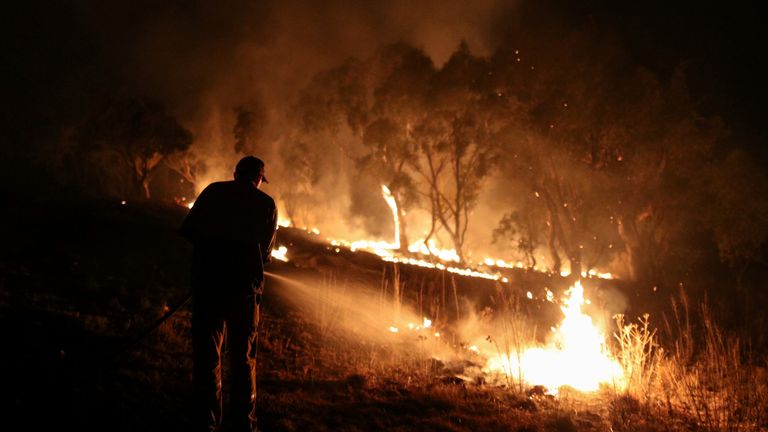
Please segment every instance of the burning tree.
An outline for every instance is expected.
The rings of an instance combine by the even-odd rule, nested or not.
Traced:
[[[176,119],[167,113],[160,103],[145,98],[143,99],[124,99],[112,101],[93,114],[80,129],[79,133],[81,144],[91,151],[100,150],[115,153],[131,169],[137,190],[141,192],[146,199],[150,198],[149,186],[156,169],[163,160],[169,155],[187,150],[192,142],[192,134],[178,123]]]
[[[420,158],[414,161],[414,168],[422,178],[430,204],[429,209],[432,216],[432,228],[424,241],[427,242],[436,229],[436,223],[447,232],[460,259],[464,261],[464,247],[471,212],[476,204],[484,179],[488,177],[495,162],[496,149],[489,140],[487,126],[469,109],[463,112],[451,112],[445,111],[433,117],[429,125],[423,124],[418,127],[416,132],[422,145],[420,147]]]
[[[412,163],[418,156],[417,140],[413,131],[424,117],[425,101],[428,95],[429,83],[435,71],[432,62],[422,51],[403,44],[395,44],[385,48],[373,62],[376,67],[373,72],[381,77],[371,90],[374,102],[365,116],[369,120],[362,129],[363,141],[367,153],[357,159],[358,167],[373,175],[381,183],[388,187],[399,213],[398,242],[402,250],[408,247],[406,211],[418,202],[417,187],[412,169]]]
[[[287,217],[293,226],[301,226],[299,221],[308,219],[301,214],[309,207],[317,203],[312,189],[317,185],[320,178],[320,173],[317,167],[316,156],[305,142],[298,140],[291,145],[282,146],[280,157],[284,165],[289,166],[292,173],[291,181],[282,186],[281,198],[285,206]]]
[[[517,126],[504,141],[506,163],[517,175],[510,180],[529,190],[530,205],[538,206],[545,215],[545,225],[526,223],[527,218],[512,218],[519,205],[503,219],[502,231],[524,233],[532,229],[542,233],[523,237],[545,239],[553,270],[560,271],[563,261],[567,260],[572,274],[577,277],[582,272],[622,255],[633,279],[658,279],[662,262],[670,262],[674,242],[682,246],[683,225],[693,226],[695,212],[691,206],[699,204],[695,188],[687,187],[695,182],[692,168],[702,163],[718,133],[697,116],[679,79],[663,84],[642,68],[628,66],[621,50],[609,43],[597,47],[587,44],[591,37],[575,34],[553,42],[526,58],[519,50],[500,50],[492,59],[497,88],[517,107]]]
[[[409,243],[406,231],[406,203],[414,202],[415,190],[412,178],[408,169],[408,164],[414,156],[408,135],[398,124],[388,118],[381,118],[366,126],[363,138],[364,144],[372,151],[357,160],[358,169],[375,178],[389,190],[397,208],[399,224],[397,228],[398,243],[401,249],[406,249]]]
[[[297,182],[283,186],[281,194],[286,200],[287,211],[292,219],[297,218],[303,208],[311,207],[316,198],[311,189],[321,181],[337,182],[340,176],[322,176],[325,171],[335,174],[342,171],[345,164],[355,157],[346,140],[350,134],[360,137],[360,128],[364,121],[361,116],[368,101],[364,80],[365,64],[355,59],[349,59],[337,68],[317,74],[299,93],[298,98],[289,110],[288,119],[294,126],[293,130],[284,138],[280,153],[281,160],[286,168],[293,171],[297,162],[302,171]]]
[[[304,132],[301,142],[318,141],[318,145],[305,149],[320,158],[331,147],[338,149],[358,167],[357,186],[366,185],[374,198],[380,185],[388,186],[399,210],[399,245],[406,246],[406,212],[420,204],[431,216],[431,225],[424,242],[441,235],[448,237],[463,261],[471,217],[486,181],[492,179],[512,192],[496,198],[508,201],[510,210],[496,231],[496,238],[509,237],[531,267],[536,266],[542,247],[548,254],[548,267],[557,272],[568,270],[574,277],[608,264],[623,264],[626,276],[642,283],[675,279],[698,260],[696,236],[717,240],[724,259],[748,264],[762,241],[746,242],[738,229],[724,229],[727,212],[711,200],[718,196],[729,202],[747,197],[721,181],[717,173],[727,171],[728,152],[715,151],[725,132],[717,120],[700,116],[688,95],[684,77],[678,71],[663,80],[626,60],[625,50],[609,40],[594,46],[594,34],[568,33],[535,41],[520,37],[532,54],[504,46],[488,58],[474,56],[462,45],[444,66],[437,69],[423,52],[403,44],[387,46],[367,61],[349,60],[338,67],[317,75],[302,91],[294,113]],[[753,214],[760,214],[762,205],[741,204]],[[679,264],[673,268],[664,264],[673,261]]]
[[[494,111],[487,88],[476,85],[478,79],[485,81],[486,62],[470,54],[464,44],[442,69],[436,70],[424,52],[399,42],[383,48],[372,58],[364,62],[349,60],[339,67],[319,75],[303,90],[295,114],[307,131],[327,133],[354,160],[359,171],[389,188],[399,213],[398,239],[402,248],[408,247],[406,215],[408,209],[417,205],[421,195],[432,217],[432,226],[425,243],[439,230],[447,232],[458,254],[462,259],[470,213],[476,203],[483,180],[489,176],[497,150],[493,136],[500,122],[499,111]],[[349,146],[339,144],[345,128],[358,138],[364,152],[360,156]]]
[[[406,211],[416,200],[417,196],[411,173],[408,169],[408,162],[414,158],[414,144],[411,131],[419,111],[420,102],[433,69],[431,61],[420,51],[403,44],[395,44],[382,49],[374,59],[364,62],[353,59],[334,69],[317,75],[309,85],[302,90],[299,101],[294,110],[294,118],[299,120],[305,133],[328,137],[331,143],[341,149],[348,158],[354,161],[360,175],[375,179],[375,183],[386,185],[391,192],[399,212],[399,244],[404,248],[408,246],[406,231]],[[362,154],[341,139],[347,133],[351,134],[364,148]]]

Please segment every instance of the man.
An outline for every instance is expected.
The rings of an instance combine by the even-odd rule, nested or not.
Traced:
[[[193,345],[193,374],[196,424],[200,430],[214,431],[223,425],[228,431],[256,431],[256,353],[259,306],[263,289],[265,263],[269,262],[276,232],[277,212],[274,200],[259,189],[265,178],[263,161],[253,156],[246,156],[239,161],[234,171],[234,180],[214,183],[205,188],[186,217],[181,228],[181,234],[193,244],[192,289],[194,299],[192,323]],[[222,363],[221,352],[225,333],[227,337],[228,360],[231,372],[231,391],[228,409],[222,416]]]

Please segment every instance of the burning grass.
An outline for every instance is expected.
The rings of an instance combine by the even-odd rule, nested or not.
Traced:
[[[564,318],[548,348],[530,348],[538,345],[536,327],[522,319],[521,303],[500,291],[494,314],[488,311],[455,326],[426,319],[421,325],[389,326],[389,339],[344,327],[357,320],[356,313],[371,316],[381,314],[381,306],[346,298],[349,288],[325,284],[320,290],[336,292],[331,302],[338,308],[332,315],[318,315],[318,328],[325,343],[311,350],[318,353],[313,366],[302,368],[313,378],[338,368],[333,378],[342,381],[352,378],[370,391],[396,385],[421,392],[443,386],[461,388],[465,395],[500,391],[515,398],[518,407],[526,401],[537,410],[589,413],[600,421],[590,423],[586,430],[657,430],[764,430],[766,426],[765,373],[754,361],[743,357],[737,340],[725,338],[704,309],[702,313],[705,336],[702,347],[691,346],[693,329],[680,327],[673,337],[672,349],[662,349],[648,314],[629,324],[622,315],[616,316],[614,342],[609,345],[580,309],[584,302],[583,291],[575,290],[562,308]],[[466,323],[471,320],[476,326],[485,319],[489,320],[497,337],[487,336],[485,349],[461,337],[479,331]],[[414,314],[401,305],[394,305],[394,293],[385,316],[395,316],[393,310],[413,320]],[[370,327],[384,333],[386,319],[369,321]],[[548,426],[533,422],[518,427],[545,431]],[[332,316],[336,327],[324,325],[323,316]],[[531,364],[523,360],[529,355],[538,370],[526,370]],[[573,430],[581,430],[573,417],[563,416],[574,426]],[[595,377],[590,375],[590,370],[611,374]],[[317,310],[326,311],[319,296]],[[490,354],[486,346],[492,346],[495,353]],[[352,318],[347,324],[340,316]],[[440,332],[441,338],[429,337]],[[317,294],[327,299],[330,294]],[[580,347],[575,353],[568,351]]]

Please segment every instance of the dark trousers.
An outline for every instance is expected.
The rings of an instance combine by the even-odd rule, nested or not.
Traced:
[[[199,431],[215,431],[221,428],[228,431],[241,431],[250,432],[256,430],[256,359],[260,295],[246,294],[222,296],[214,295],[206,295],[204,291],[197,290],[194,299],[192,324],[193,344],[193,376],[195,407],[195,422]],[[227,360],[231,378],[229,400],[226,412],[222,408],[222,346],[226,335],[227,342]]]

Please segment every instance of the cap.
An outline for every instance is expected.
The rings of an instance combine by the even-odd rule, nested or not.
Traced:
[[[245,156],[236,164],[234,175],[236,179],[242,179],[250,181],[255,180],[260,174],[264,183],[269,183],[264,174],[264,162],[260,159],[253,156]]]

